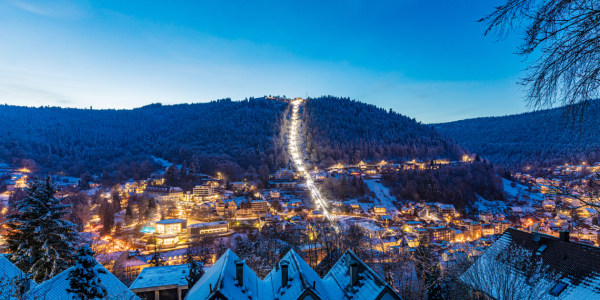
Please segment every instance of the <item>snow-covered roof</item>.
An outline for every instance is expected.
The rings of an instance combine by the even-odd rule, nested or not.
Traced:
[[[217,221],[215,222],[198,223],[190,225],[186,226],[189,228],[203,227],[221,225],[226,225],[229,223],[226,221]]]
[[[348,299],[359,300],[376,299],[383,293],[388,293],[390,297],[384,296],[380,299],[401,299],[389,286],[385,281],[384,281],[355,255],[351,250],[348,250],[338,261],[327,274],[323,279],[323,283],[331,296],[331,299]],[[352,262],[358,263],[358,284],[352,286],[351,281],[350,266]]]
[[[397,294],[367,266],[350,251],[343,256],[323,279],[294,251],[290,250],[268,275],[262,280],[244,263],[243,268],[243,282],[241,286],[236,279],[236,261],[240,260],[237,255],[228,249],[194,286],[187,293],[186,300],[206,300],[216,295],[229,300],[296,300],[307,294],[313,299],[328,300],[348,299],[361,300],[373,300],[377,299],[402,300]],[[352,286],[350,276],[350,263],[355,261],[358,265],[358,284]],[[282,284],[284,263],[288,265],[288,279],[287,284]],[[390,295],[382,297],[382,293],[387,293]]]
[[[187,281],[185,277],[189,274],[189,267],[186,263],[182,265],[162,266],[144,268],[132,284],[130,288],[132,291],[157,287],[168,286],[174,286],[175,288],[179,286],[187,286]]]
[[[75,267],[71,267],[50,279],[28,292],[25,299],[32,300],[40,299],[51,300],[57,300],[72,299],[74,296],[66,291],[69,287],[69,272]],[[98,271],[98,275],[101,283],[107,288],[107,294],[106,299],[133,300],[139,300],[139,298],[118,279],[100,264],[96,264],[94,268]]]
[[[384,229],[370,222],[359,222],[355,224],[369,231],[374,232],[380,231],[384,231]]]
[[[519,230],[512,228],[508,228],[502,236],[481,256],[475,264],[484,264],[488,262],[497,263],[495,253],[500,253],[512,245],[517,245],[539,256],[544,265],[548,267],[548,270],[560,274],[559,282],[563,282],[567,285],[556,299],[566,300],[585,299],[600,299],[600,248],[574,242],[565,242],[551,235],[541,234],[539,242],[533,241],[532,233]],[[517,275],[518,280],[528,280],[524,275]],[[548,295],[547,299],[555,299],[555,297]],[[556,286],[552,282],[549,286]],[[472,271],[470,268],[467,273]],[[514,274],[521,274],[517,272]]]
[[[182,223],[186,221],[187,220],[181,219],[164,219],[166,220],[162,220],[155,223],[158,224],[171,224]]]
[[[262,297],[265,291],[270,291],[271,287],[266,283],[259,279],[252,269],[245,264],[243,266],[243,286],[238,285],[236,278],[236,261],[240,259],[234,252],[228,249],[189,291],[185,300],[204,300],[215,294],[220,294],[229,300],[240,300],[257,299],[257,297]],[[271,297],[264,298],[271,300]]]
[[[263,281],[270,284],[273,299],[286,300],[297,300],[302,294],[307,292],[316,294],[319,299],[332,299],[322,281],[318,275],[294,250],[290,250],[277,265],[267,276]],[[283,288],[282,279],[282,269],[281,265],[286,261],[288,265],[288,283]]]
[[[0,258],[0,288],[1,290],[0,295],[11,295],[17,291],[17,280],[25,278],[24,273],[11,262],[3,254]],[[33,280],[30,280],[30,288],[35,288],[36,284]]]

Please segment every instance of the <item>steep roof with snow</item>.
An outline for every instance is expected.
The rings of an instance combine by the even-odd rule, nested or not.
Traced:
[[[268,275],[262,281],[245,263],[243,269],[243,286],[239,285],[236,279],[236,262],[240,258],[228,249],[194,286],[188,292],[185,300],[204,300],[219,297],[231,300],[290,300],[303,299],[308,296],[315,300],[331,300],[346,299],[363,300],[387,299],[402,300],[399,296],[382,280],[349,250],[337,262],[324,279],[321,279],[315,271],[294,251],[290,250]],[[357,261],[359,265],[358,270],[359,284],[351,286],[349,266],[351,261]],[[288,279],[287,284],[282,284],[282,264],[288,264]],[[386,292],[390,296],[385,296]]]
[[[315,271],[293,250],[290,250],[277,265],[267,276],[263,281],[270,285],[274,300],[295,300],[305,293],[315,295],[320,299],[332,299],[321,279]],[[288,265],[288,281],[285,287],[282,283],[282,269],[281,264],[285,261]]]
[[[351,250],[348,250],[338,261],[323,279],[323,283],[330,294],[332,299],[349,299],[357,300],[378,299],[379,295],[386,293],[390,296],[384,296],[383,299],[394,299],[401,300],[400,296],[384,281],[355,255]],[[358,262],[358,285],[351,285],[350,264],[354,261]]]
[[[17,280],[24,278],[24,273],[11,262],[9,261],[7,256],[2,255],[0,258],[0,296],[5,295],[11,295],[16,292],[17,284],[16,286]],[[35,288],[36,284],[33,280],[30,280],[30,288]]]
[[[50,279],[28,292],[25,299],[32,300],[42,299],[47,300],[57,300],[72,299],[73,294],[71,294],[66,291],[69,287],[69,279],[68,281],[69,272],[75,267],[71,267]],[[102,284],[106,286],[108,294],[105,298],[108,299],[131,300],[139,300],[139,298],[120,281],[100,264],[96,264],[94,268],[98,271],[98,275]]]
[[[560,274],[559,282],[565,283],[566,287],[560,293],[558,297],[551,296],[548,293],[548,298],[569,300],[582,299],[600,299],[600,248],[581,243],[561,241],[559,238],[541,233],[539,242],[534,241],[532,237],[532,233],[522,231],[512,228],[508,228],[495,244],[490,247],[487,251],[502,251],[511,246],[520,246],[534,253],[533,255],[540,257],[544,265],[548,266],[550,271],[556,272]],[[528,280],[522,276],[522,280]]]
[[[251,300],[258,299],[273,300],[269,285],[258,278],[254,271],[245,264],[243,267],[243,286],[238,285],[236,278],[236,261],[240,259],[234,252],[228,249],[189,291],[185,300],[203,300],[208,299],[214,295],[221,295],[230,300]]]

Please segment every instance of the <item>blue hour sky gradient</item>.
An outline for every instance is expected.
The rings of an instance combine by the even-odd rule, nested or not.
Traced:
[[[360,1],[211,1],[47,1],[9,0],[0,2],[0,103],[31,106],[51,105],[64,107],[133,108],[156,102],[167,104],[202,102],[228,97],[237,100],[252,96],[279,95],[294,97],[329,95],[348,97],[399,112],[426,123],[443,122],[467,118],[521,113],[527,110],[516,82],[528,62],[515,54],[518,35],[498,42],[495,37],[482,35],[486,25],[476,22],[503,1],[432,0]]]

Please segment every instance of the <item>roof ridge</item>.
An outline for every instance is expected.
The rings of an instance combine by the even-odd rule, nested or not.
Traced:
[[[224,254],[225,256],[225,258],[221,267],[221,270],[219,274],[219,277],[216,282],[213,291],[215,291],[220,290],[220,286],[222,281],[225,268],[227,265],[229,258],[229,253],[232,252],[229,248]]]
[[[296,252],[292,249],[290,249],[289,253],[292,253],[289,255],[291,255],[298,270],[299,276],[303,285],[303,288],[306,289],[309,287],[310,287],[308,283],[307,285],[306,278],[306,277],[301,269],[301,268],[296,258]]]

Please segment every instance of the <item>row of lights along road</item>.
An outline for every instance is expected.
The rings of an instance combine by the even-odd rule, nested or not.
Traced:
[[[306,180],[306,184],[310,191],[314,202],[320,209],[329,221],[333,221],[332,218],[327,209],[326,202],[322,197],[320,193],[316,187],[312,178],[308,173],[306,169],[298,148],[299,128],[299,122],[298,118],[299,108],[303,101],[304,100],[293,100],[292,103],[293,110],[292,111],[292,125],[291,127],[289,147],[293,160],[297,170],[301,173],[305,174]]]

